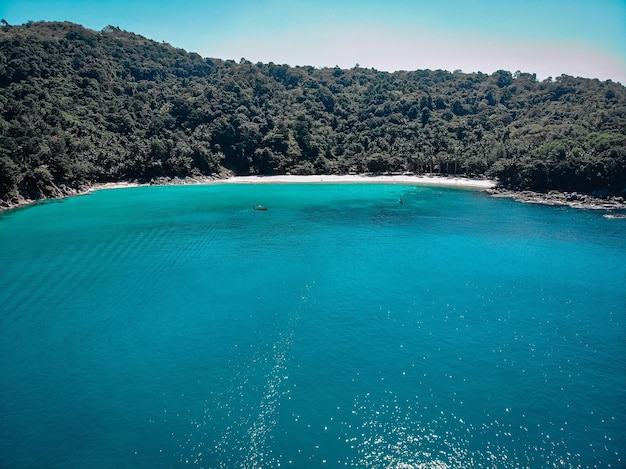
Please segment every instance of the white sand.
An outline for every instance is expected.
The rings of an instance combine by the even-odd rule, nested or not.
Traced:
[[[487,189],[495,186],[497,182],[487,179],[474,179],[459,177],[452,177],[416,175],[362,175],[289,175],[267,176],[235,176],[222,179],[210,177],[199,177],[176,179],[164,183],[160,185],[200,185],[223,184],[271,184],[286,183],[301,184],[324,183],[375,183],[396,184],[429,185],[476,189]],[[145,186],[147,184],[132,181],[128,182],[122,182],[98,184],[90,188],[85,192],[91,192],[96,190],[125,188]]]
[[[428,176],[418,175],[384,175],[380,176],[358,175],[319,175],[307,176],[281,175],[279,176],[237,176],[222,180],[215,180],[216,183],[254,184],[267,183],[389,183],[423,185],[430,185],[482,189],[486,189],[494,187],[496,185],[495,181],[486,179],[473,179],[458,177]]]
[[[134,182],[113,182],[109,183],[102,183],[96,184],[91,187],[86,191],[87,193],[99,190],[114,189],[127,188],[134,187],[138,187],[146,184],[142,184]]]

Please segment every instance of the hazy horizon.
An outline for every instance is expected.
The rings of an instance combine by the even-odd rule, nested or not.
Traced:
[[[520,3],[486,0],[469,3],[461,0],[427,1],[390,0],[383,4],[372,0],[333,2],[328,1],[279,0],[181,1],[174,6],[162,0],[148,2],[144,0],[85,2],[77,0],[6,0],[0,7],[0,17],[12,24],[21,24],[31,21],[70,21],[95,30],[111,25],[207,57],[304,66],[352,68],[356,65],[384,71],[436,69],[491,73],[501,70],[535,73],[540,80],[564,74],[626,83],[626,0],[602,0],[591,3],[584,0],[530,0]]]

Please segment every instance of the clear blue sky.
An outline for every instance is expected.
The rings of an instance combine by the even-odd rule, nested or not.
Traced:
[[[381,70],[441,69],[491,73],[499,69],[536,73],[539,79],[563,74],[613,80],[626,84],[626,0],[275,0],[107,0],[0,0],[0,16],[12,24],[21,24],[30,20],[71,21],[96,30],[111,25],[209,57],[238,60],[243,57],[253,62],[270,62],[303,65],[352,67],[356,64]]]

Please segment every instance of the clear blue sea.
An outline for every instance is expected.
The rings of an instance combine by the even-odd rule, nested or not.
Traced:
[[[0,214],[0,468],[284,468],[383,468],[406,469],[492,468],[626,468],[626,220],[605,220],[603,212],[528,205],[467,190],[380,184],[151,186],[104,191]],[[251,210],[256,204],[267,205],[268,211]]]

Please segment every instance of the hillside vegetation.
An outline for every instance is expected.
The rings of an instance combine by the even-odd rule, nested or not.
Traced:
[[[228,171],[238,174],[316,174],[401,171],[492,177],[515,189],[619,192],[626,188],[626,88],[618,83],[565,76],[539,82],[533,74],[501,71],[491,74],[421,70],[390,73],[356,67],[351,69],[302,67],[210,59],[112,27],[96,32],[71,23],[32,23],[0,27],[0,199],[6,200],[19,195],[37,198],[98,182],[206,175]]]

